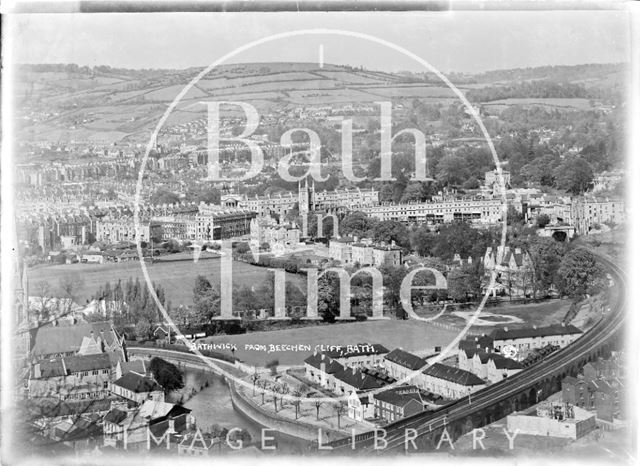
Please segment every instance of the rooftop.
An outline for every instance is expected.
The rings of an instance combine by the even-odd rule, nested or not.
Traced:
[[[425,361],[421,358],[411,353],[405,351],[401,349],[395,349],[385,356],[385,359],[402,366],[411,370],[417,370],[425,366]]]
[[[468,386],[483,385],[486,383],[473,373],[457,368],[438,363],[435,363],[423,371],[424,374],[437,378],[449,381],[461,385]]]

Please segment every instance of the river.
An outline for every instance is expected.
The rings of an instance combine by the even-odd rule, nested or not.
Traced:
[[[187,368],[185,372],[185,393],[195,387],[198,392],[184,403],[185,407],[191,409],[197,424],[203,430],[209,429],[214,423],[229,429],[236,427],[244,429],[250,433],[253,443],[260,448],[262,426],[258,424],[233,408],[228,386],[223,378],[217,374],[207,373],[200,370]],[[308,442],[300,439],[276,432],[269,432],[266,436],[275,437],[278,454],[301,454],[308,453],[307,448]],[[209,387],[205,386],[205,381],[209,381]]]

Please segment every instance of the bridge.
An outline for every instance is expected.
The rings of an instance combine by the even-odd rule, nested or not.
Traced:
[[[536,363],[517,374],[445,406],[433,412],[425,412],[405,418],[384,427],[386,445],[381,441],[377,453],[403,450],[407,452],[435,450],[442,438],[450,437],[452,441],[477,428],[493,423],[513,412],[525,409],[561,390],[561,382],[567,375],[575,376],[585,364],[609,355],[611,350],[617,347],[623,337],[623,325],[626,301],[624,292],[625,278],[623,270],[611,260],[601,255],[593,253],[624,290],[616,295],[616,302],[612,304],[610,310],[589,330],[571,344]],[[351,437],[337,440],[328,444],[332,451],[342,454],[373,452],[377,434],[382,437],[381,433],[371,431]]]

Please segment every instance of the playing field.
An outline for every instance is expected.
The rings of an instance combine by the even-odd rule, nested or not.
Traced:
[[[547,326],[561,323],[570,307],[570,300],[553,299],[552,300],[528,304],[511,304],[507,301],[497,306],[487,306],[479,316],[486,321],[494,320],[496,325],[472,326],[473,330],[485,333],[490,333],[495,328],[500,328],[504,327],[513,328],[517,328],[530,327],[534,325],[541,326]],[[450,311],[441,316],[438,321],[446,324],[460,327],[466,325],[466,320],[459,315],[453,313],[459,309],[452,307]],[[510,316],[515,317],[514,322],[508,323],[504,323],[503,319],[491,317],[491,314],[502,316]],[[470,313],[474,313],[478,307],[472,307],[464,310]],[[433,314],[426,313],[419,311],[418,314],[423,317],[429,317]]]
[[[424,356],[432,352],[435,346],[445,347],[457,334],[451,331],[439,328],[417,321],[386,320],[388,321],[375,321],[319,325],[315,326],[263,332],[254,332],[246,334],[209,337],[201,341],[208,343],[231,343],[236,345],[235,355],[247,364],[262,366],[266,363],[275,359],[282,365],[298,365],[313,352],[316,345],[324,345],[326,350],[329,345],[355,345],[359,343],[380,343],[389,349],[400,348]],[[269,352],[271,345],[291,345],[291,347]],[[294,345],[308,345],[312,349],[293,348]],[[214,349],[221,352],[231,353]]]
[[[38,288],[37,283],[44,280],[50,284],[56,294],[60,293],[59,284],[62,278],[70,277],[82,285],[77,294],[76,302],[83,304],[95,294],[100,286],[104,286],[107,281],[111,282],[112,288],[119,279],[124,283],[131,277],[135,280],[137,276],[144,284],[144,276],[140,263],[136,261],[119,263],[55,265],[35,268],[28,272],[31,295],[36,295]],[[196,275],[205,275],[215,286],[220,283],[220,262],[218,258],[201,259],[196,264],[187,255],[184,260],[177,260],[147,264],[147,268],[151,280],[161,284],[173,306],[181,304],[191,305],[193,298],[193,289]],[[240,262],[233,261],[233,285],[260,285],[267,276],[268,269]],[[287,280],[293,280],[302,285],[304,277],[287,273]]]

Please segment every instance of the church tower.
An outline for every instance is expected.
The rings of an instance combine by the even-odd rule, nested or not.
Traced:
[[[309,213],[310,209],[311,202],[310,195],[310,189],[308,184],[308,180],[309,179],[305,178],[303,186],[299,180],[298,189],[298,199],[299,211],[301,215],[305,215]]]

